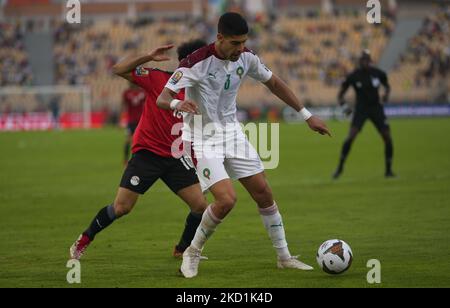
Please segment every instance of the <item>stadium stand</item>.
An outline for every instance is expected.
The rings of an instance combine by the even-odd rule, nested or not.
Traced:
[[[202,33],[203,28],[194,22],[187,23],[183,21],[171,20],[162,20],[145,24],[106,20],[97,22],[84,26],[80,29],[69,27],[65,24],[60,24],[55,33],[55,47],[54,52],[56,64],[56,77],[59,84],[70,85],[91,84],[93,91],[94,108],[102,108],[105,104],[111,106],[119,106],[122,92],[128,86],[120,79],[112,76],[111,67],[123,56],[138,52],[148,52],[160,45],[172,43],[178,44],[192,38],[205,37]],[[176,68],[178,62],[174,52],[172,56],[173,60],[167,63],[158,63],[157,66],[162,69],[169,70]]]
[[[28,60],[28,56],[24,48],[23,33],[19,24],[16,24],[0,22],[0,86],[21,85],[30,85],[32,81],[32,72]]]
[[[365,22],[365,14],[352,13],[349,15],[335,16],[331,19],[327,16],[317,16],[301,18],[297,16],[282,16],[276,20],[256,19],[250,45],[270,67],[308,100],[314,105],[333,104],[337,88],[346,72],[353,68],[356,57],[363,48],[370,48],[377,60],[385,45],[393,23],[385,23],[381,26],[374,26]],[[178,44],[186,40],[199,37],[206,38],[214,31],[208,24],[191,20],[161,20],[140,26],[120,21],[107,21],[98,21],[81,29],[71,28],[62,23],[55,33],[55,46],[56,74],[58,83],[71,85],[87,83],[93,86],[94,101],[98,104],[95,108],[105,104],[118,105],[120,98],[120,93],[126,86],[122,81],[112,77],[109,69],[120,57],[131,52],[150,50],[158,45],[170,43]],[[238,99],[242,106],[250,106],[256,102],[271,104],[267,99],[266,91],[255,82],[249,81],[244,86]],[[161,65],[163,69],[173,69],[176,65],[176,61]]]
[[[366,19],[365,7],[356,9],[356,1],[350,0],[334,1],[339,5],[329,11],[316,5],[318,1],[281,1],[277,3],[281,9],[275,14],[268,12],[250,16],[252,27],[249,45],[273,71],[282,77],[308,105],[321,106],[335,105],[337,92],[343,77],[355,67],[357,57],[362,49],[369,48],[376,63],[381,57],[396,25],[396,8],[384,12],[382,24],[369,24]],[[185,13],[166,15],[159,13],[154,15],[130,19],[128,10],[121,18],[115,15],[121,10],[126,12],[126,5],[118,2],[99,11],[99,3],[86,4],[86,11],[95,14],[109,12],[110,16],[106,18],[89,18],[80,25],[70,25],[65,22],[53,22],[49,24],[54,36],[54,51],[55,83],[59,85],[89,85],[92,90],[92,110],[116,110],[120,107],[121,93],[128,86],[125,82],[111,75],[111,66],[125,55],[141,52],[147,52],[160,45],[170,43],[178,44],[193,38],[202,38],[212,42],[215,34],[215,19],[193,17],[188,1],[180,1],[180,6],[173,5],[173,11]],[[450,48],[449,41],[449,12],[448,5],[426,19],[421,30],[410,42],[406,50],[390,75],[392,90],[392,103],[417,102],[448,102]],[[20,28],[13,23],[2,22],[0,37],[0,85],[30,85],[33,79],[23,42],[23,24]],[[250,80],[243,85],[238,98],[239,106],[246,108],[257,106],[281,106],[281,102],[269,95],[267,90],[256,82]],[[11,14],[32,14],[33,10],[40,12],[47,5],[53,11],[57,1],[45,1],[39,6],[26,6],[27,1],[18,0],[9,3],[6,10]],[[138,3],[141,12],[148,12],[160,8],[168,9],[166,4],[154,2],[148,3]],[[172,70],[178,65],[174,51],[171,62],[157,64],[161,69]],[[301,9],[293,9],[292,4],[297,4]]]
[[[397,92],[397,100],[402,99],[406,101],[412,100],[416,97],[430,97],[430,100],[423,100],[432,103],[440,103],[448,101],[448,90],[450,87],[450,80],[448,77],[450,70],[450,9],[448,6],[446,10],[440,11],[427,17],[424,21],[419,33],[411,39],[405,52],[400,58],[396,67],[391,74],[391,78],[394,88],[401,90]]]

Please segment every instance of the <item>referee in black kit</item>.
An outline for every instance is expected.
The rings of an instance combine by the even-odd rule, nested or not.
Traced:
[[[390,87],[388,81],[387,74],[383,71],[371,65],[371,61],[370,51],[364,50],[359,59],[359,67],[347,76],[341,87],[338,97],[338,101],[341,106],[345,105],[344,95],[351,85],[356,93],[356,104],[349,134],[344,143],[342,148],[341,155],[338,167],[333,175],[333,179],[338,179],[343,171],[345,162],[351,148],[351,146],[356,137],[361,130],[366,120],[370,119],[373,123],[382,137],[385,145],[385,178],[395,177],[392,170],[393,146],[390,128],[382,104],[388,102],[390,91]],[[382,84],[385,90],[381,102],[379,93],[379,89]],[[346,111],[347,115],[352,112],[347,106]]]

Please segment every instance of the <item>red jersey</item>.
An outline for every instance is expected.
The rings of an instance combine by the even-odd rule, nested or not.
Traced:
[[[146,94],[144,90],[140,88],[130,88],[124,92],[123,97],[123,103],[126,107],[128,118],[128,123],[136,124],[139,122],[143,109],[146,97]]]
[[[134,83],[138,85],[147,92],[147,96],[144,107],[143,114],[133,137],[132,153],[136,153],[140,150],[147,150],[163,157],[172,157],[172,143],[181,136],[182,118],[177,117],[173,110],[165,110],[160,108],[156,105],[156,101],[168,81],[173,73],[147,68],[137,68],[132,74]],[[177,124],[180,126],[176,135],[172,135],[172,127]],[[176,98],[184,101],[184,91],[180,91]]]

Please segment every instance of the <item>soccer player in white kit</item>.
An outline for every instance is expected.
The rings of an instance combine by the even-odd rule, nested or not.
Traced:
[[[203,214],[202,220],[190,245],[183,254],[183,261],[180,269],[185,278],[191,278],[197,276],[201,252],[208,238],[213,234],[217,227],[236,204],[236,194],[232,185],[232,179],[239,180],[257,204],[263,221],[278,255],[277,267],[282,268],[293,268],[303,270],[313,270],[311,266],[304,264],[289,252],[281,216],[265,176],[263,164],[257,153],[245,136],[237,120],[236,111],[236,97],[240,86],[245,77],[249,76],[263,83],[278,97],[288,105],[300,112],[311,129],[323,135],[330,133],[325,123],[310,113],[283,81],[269,70],[254,53],[245,48],[249,30],[246,20],[238,13],[226,13],[219,19],[217,40],[212,44],[198,50],[183,60],[158,98],[157,103],[160,108],[184,112],[183,141],[192,142],[197,164],[197,172],[203,191],[209,190],[213,195],[215,200]],[[183,89],[187,90],[185,101],[175,99],[176,94]]]

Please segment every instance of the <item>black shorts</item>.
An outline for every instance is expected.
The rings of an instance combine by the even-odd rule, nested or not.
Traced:
[[[138,125],[138,123],[128,123],[127,126],[127,131],[129,135],[134,135],[134,133]]]
[[[183,158],[177,159],[170,157],[162,157],[149,151],[143,150],[133,154],[121,179],[120,187],[128,189],[139,194],[143,194],[160,178],[175,194],[182,189],[193,185],[199,183],[198,177],[194,168],[190,162]]]
[[[389,124],[383,108],[380,104],[375,106],[373,106],[362,108],[356,108],[352,121],[352,127],[356,127],[360,130],[362,129],[366,120],[369,119],[371,120],[379,132],[381,132],[389,129]]]

